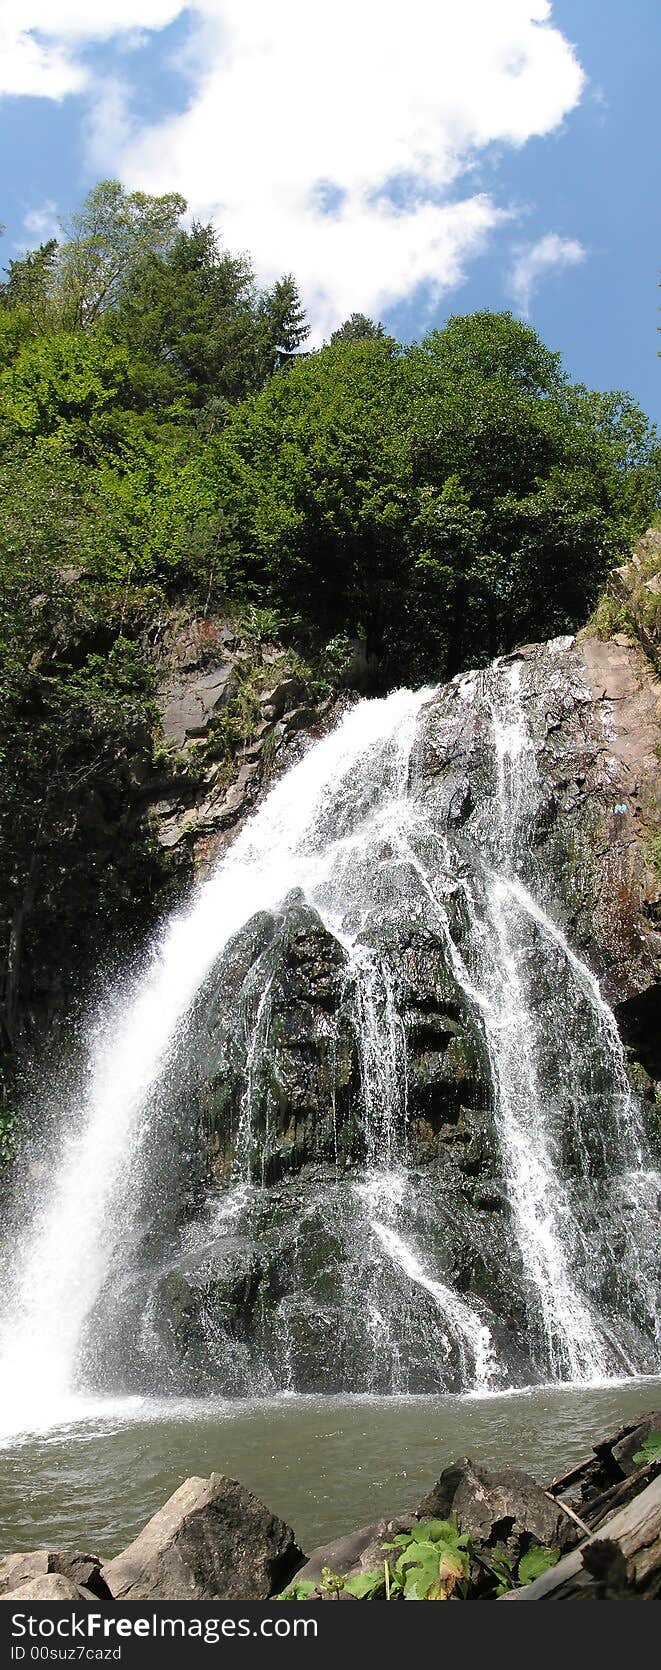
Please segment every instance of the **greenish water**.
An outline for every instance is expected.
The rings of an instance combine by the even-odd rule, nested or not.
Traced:
[[[186,1476],[218,1470],[239,1478],[294,1526],[304,1548],[384,1514],[415,1504],[449,1462],[466,1452],[488,1465],[518,1464],[544,1482],[587,1452],[592,1442],[625,1420],[661,1405],[661,1379],[640,1380],[598,1387],[558,1386],[489,1397],[385,1399],[283,1397],[275,1402],[159,1405],[131,1401],[104,1408],[77,1423],[5,1442],[0,1449],[0,1552],[43,1546],[75,1546],[109,1555],[125,1544]]]

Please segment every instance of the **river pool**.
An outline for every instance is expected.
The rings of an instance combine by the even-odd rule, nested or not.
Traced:
[[[77,1547],[107,1555],[119,1551],[186,1476],[221,1471],[238,1478],[293,1525],[304,1548],[380,1516],[415,1504],[449,1462],[466,1452],[490,1467],[517,1464],[544,1482],[584,1455],[594,1441],[626,1420],[661,1405],[661,1378],[640,1379],[597,1386],[557,1385],[489,1396],[363,1399],[356,1397],[312,1398],[288,1395],[269,1402],[154,1403],[136,1399],[79,1409],[74,1420],[42,1432],[15,1436],[0,1443],[0,1553],[44,1546]]]

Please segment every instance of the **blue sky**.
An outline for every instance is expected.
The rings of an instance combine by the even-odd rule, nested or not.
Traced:
[[[298,278],[318,342],[354,307],[378,316],[405,337],[417,335],[452,312],[508,307],[528,317],[548,343],[561,349],[570,373],[597,387],[625,387],[661,422],[660,212],[656,152],[661,13],[657,0],[496,0],[407,0],[337,0],[331,14],[300,0],[200,0],[191,7],[165,0],[3,0],[0,34],[0,130],[5,260],[50,232],[97,178],[117,174],[129,187],[182,191],[195,213],[215,218],[231,248],[249,248],[264,282],[291,268]]]

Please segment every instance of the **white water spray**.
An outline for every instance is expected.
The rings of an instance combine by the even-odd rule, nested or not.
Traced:
[[[176,1050],[180,1029],[198,992],[227,941],[257,911],[277,907],[291,890],[299,887],[312,899],[332,887],[334,873],[342,871],[347,833],[369,815],[391,783],[398,793],[419,710],[430,692],[403,692],[356,706],[280,780],[187,909],[169,922],[145,969],[103,1017],[91,1042],[88,1072],[89,1086],[83,1105],[73,1108],[52,1183],[43,1189],[9,1296],[0,1337],[0,1383],[3,1388],[2,1424],[9,1429],[62,1418],[76,1397],[77,1355],[83,1329],[125,1230],[123,1199],[131,1184],[138,1149],[149,1121],[151,1098]]]

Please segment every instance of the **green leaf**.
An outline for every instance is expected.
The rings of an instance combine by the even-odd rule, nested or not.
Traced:
[[[514,1586],[513,1572],[515,1564],[515,1556],[504,1547],[496,1547],[491,1554],[490,1566],[493,1576],[497,1579],[496,1596],[503,1594]]]
[[[304,1580],[296,1581],[286,1590],[273,1597],[277,1600],[305,1600],[314,1592],[317,1587],[315,1582]]]
[[[457,1546],[458,1537],[458,1527],[453,1522],[437,1519],[433,1519],[413,1526],[410,1535],[410,1540],[414,1542],[426,1542],[435,1543],[441,1541]]]
[[[344,1591],[359,1599],[372,1599],[385,1590],[385,1575],[383,1570],[374,1572],[359,1573],[352,1577],[345,1579]]]
[[[549,1547],[542,1545],[530,1549],[521,1559],[519,1565],[518,1578],[520,1586],[526,1586],[538,1577],[557,1564],[560,1556],[559,1548]]]
[[[655,1432],[648,1435],[639,1451],[634,1454],[633,1460],[640,1465],[646,1465],[654,1461],[661,1459],[661,1432]]]

